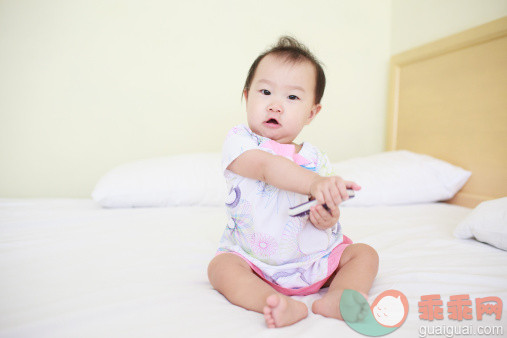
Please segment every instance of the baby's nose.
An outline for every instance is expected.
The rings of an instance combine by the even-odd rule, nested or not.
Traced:
[[[277,113],[281,113],[282,111],[282,109],[280,105],[275,103],[268,105],[268,111]]]

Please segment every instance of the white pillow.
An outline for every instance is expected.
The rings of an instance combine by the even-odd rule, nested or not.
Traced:
[[[347,180],[356,181],[363,189],[356,193],[356,197],[345,202],[343,206],[363,206],[408,204],[433,202],[446,200],[452,198],[463,186],[470,176],[471,172],[429,156],[401,150],[397,151],[385,152],[370,156],[352,159],[333,164],[336,174]]]
[[[92,198],[103,207],[115,208],[130,207],[157,207],[187,205],[206,205],[215,206],[224,204],[226,193],[226,186],[221,166],[221,153],[199,153],[149,159],[123,164],[111,170],[99,180],[92,194]],[[354,198],[343,204],[351,206],[385,205],[432,202],[449,199],[463,186],[471,173],[467,171],[429,156],[403,151],[394,151],[345,161],[333,164],[336,173],[346,179],[355,181],[364,188]]]
[[[121,165],[111,170],[99,180],[92,194],[92,198],[103,207],[115,208],[130,207],[157,207],[187,205],[224,205],[226,187],[221,166],[221,153],[202,153],[200,154],[188,154],[135,161]]]
[[[465,239],[474,237],[479,241],[488,243],[500,249],[507,250],[507,197],[501,198],[480,203],[464,220],[460,222],[454,232],[454,236],[458,238]]]

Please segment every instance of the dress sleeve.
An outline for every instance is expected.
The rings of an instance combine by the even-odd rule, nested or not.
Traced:
[[[327,155],[323,152],[316,148],[317,154],[318,163],[317,164],[317,171],[319,175],[327,177],[330,176],[336,175],[335,171]]]
[[[257,149],[261,148],[259,146],[260,141],[257,136],[250,131],[246,126],[242,125],[238,125],[230,130],[227,136],[223,146],[222,155],[222,167],[224,174],[225,174],[230,163],[231,163],[238,157],[247,150]]]

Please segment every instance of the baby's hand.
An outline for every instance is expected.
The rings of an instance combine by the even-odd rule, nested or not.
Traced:
[[[318,205],[311,208],[309,217],[311,222],[317,229],[324,230],[332,227],[338,222],[340,214],[339,208],[335,208],[335,209],[331,211],[327,211],[322,205]]]
[[[362,188],[354,182],[350,181],[344,181],[341,177],[337,176],[326,177],[318,176],[312,181],[310,189],[310,194],[321,204],[326,204],[332,214],[335,209],[337,209],[339,204],[344,201],[349,199],[347,188],[355,190],[359,190]]]

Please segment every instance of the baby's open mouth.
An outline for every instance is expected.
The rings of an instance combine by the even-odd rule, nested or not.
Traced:
[[[267,121],[265,122],[269,124],[274,124],[278,125],[279,124],[277,120],[273,118],[272,118]]]

